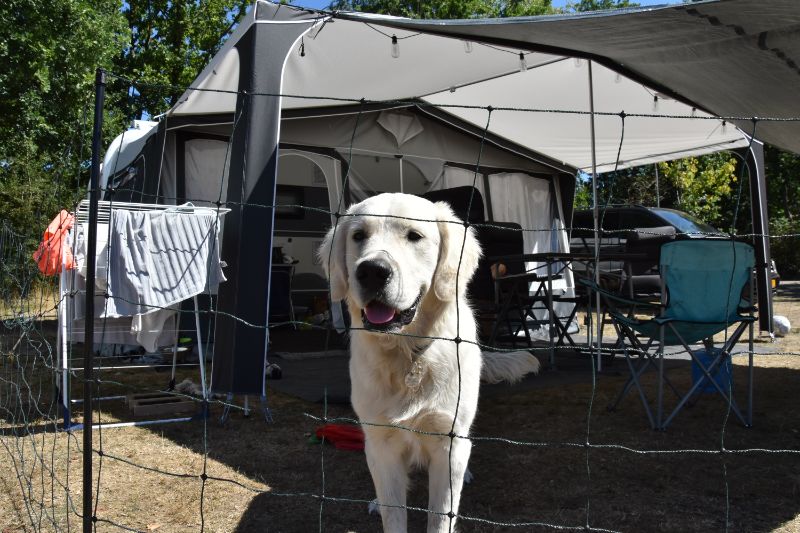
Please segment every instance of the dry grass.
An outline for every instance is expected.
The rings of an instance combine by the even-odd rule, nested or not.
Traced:
[[[29,316],[34,316],[38,319],[57,319],[58,300],[57,296],[58,292],[53,288],[56,282],[52,280],[47,280],[40,283],[36,283],[27,295],[23,296],[16,294],[4,295],[4,298],[0,299],[0,320],[6,320],[14,318],[20,315]]]
[[[723,446],[729,450],[751,448],[800,450],[800,414],[792,403],[800,386],[800,358],[796,355],[757,355],[755,426],[747,430],[727,415],[725,403],[711,395],[680,415],[666,433],[650,431],[638,399],[630,395],[616,413],[605,410],[625,376],[602,375],[594,388],[590,382],[483,397],[474,430],[475,444],[470,466],[476,480],[464,489],[461,513],[498,522],[538,522],[579,528],[584,525],[622,531],[800,531],[800,453],[714,453]],[[212,407],[212,417],[203,422],[95,431],[95,449],[103,449],[104,457],[94,454],[94,469],[100,476],[97,517],[143,531],[174,532],[193,531],[236,532],[377,531],[379,519],[366,513],[366,502],[374,496],[363,455],[307,442],[318,422],[305,415],[323,416],[325,407],[273,392],[270,399],[276,423],[267,425],[255,415],[245,419],[238,410],[224,427],[218,424],[219,406]],[[0,439],[0,532],[80,528],[80,519],[68,510],[62,485],[68,486],[75,506],[81,510],[81,435],[41,430],[16,437],[8,426]],[[800,354],[800,283],[780,295],[776,308],[796,325],[791,335],[773,345],[774,351]],[[151,372],[105,376],[139,389],[164,387],[166,375]],[[462,519],[461,531],[548,531],[552,528],[530,526],[511,528]],[[121,403],[103,403],[102,421],[130,419]],[[408,505],[426,507],[425,478],[417,475]],[[353,416],[348,407],[334,404],[326,409],[328,417]],[[423,530],[424,512],[411,512],[410,532]],[[15,409],[13,392],[5,382],[0,406]],[[656,454],[632,452],[679,449],[710,451]],[[677,383],[689,383],[685,371],[672,373]],[[497,437],[527,444],[516,445],[482,438]],[[114,531],[114,527],[101,521],[97,531]],[[35,402],[47,411],[47,393]],[[100,393],[112,394],[120,388],[109,384]],[[592,444],[620,446],[583,448],[587,438]],[[738,358],[735,373],[741,376],[744,360]],[[47,381],[31,387],[47,392]]]

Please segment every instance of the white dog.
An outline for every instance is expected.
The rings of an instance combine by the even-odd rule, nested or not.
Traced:
[[[352,320],[350,372],[352,387],[351,402],[360,420],[366,437],[366,455],[386,533],[407,531],[406,500],[410,468],[426,467],[429,475],[428,532],[452,532],[472,443],[466,438],[476,413],[482,362],[476,336],[476,324],[466,298],[466,287],[477,266],[481,251],[471,227],[468,231],[445,202],[433,203],[419,197],[403,194],[379,194],[351,207],[327,235],[318,253],[328,276],[333,301],[345,300]],[[539,369],[538,359],[527,353],[523,358],[495,354],[485,362],[484,373],[495,381],[499,378],[513,381]]]

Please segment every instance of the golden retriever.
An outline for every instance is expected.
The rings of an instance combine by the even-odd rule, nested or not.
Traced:
[[[468,434],[476,413],[481,373],[491,381],[518,379],[526,373],[539,371],[539,360],[527,353],[506,354],[496,353],[482,361],[473,314],[466,299],[466,286],[477,267],[481,252],[472,228],[467,228],[445,202],[433,203],[418,196],[386,193],[353,205],[326,236],[318,254],[329,279],[332,301],[345,300],[351,318],[350,349],[351,402],[365,433],[367,463],[374,483],[385,532],[403,532],[407,530],[406,503],[410,468],[427,468],[429,479],[428,532],[453,532],[471,445]]]

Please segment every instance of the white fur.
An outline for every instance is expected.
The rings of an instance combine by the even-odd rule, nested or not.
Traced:
[[[446,203],[433,203],[415,196],[400,194],[380,194],[353,206],[328,233],[318,254],[330,281],[333,300],[345,299],[352,319],[350,373],[352,385],[351,401],[365,431],[367,460],[377,495],[385,532],[406,532],[407,526],[405,506],[409,471],[417,466],[429,470],[428,532],[450,532],[456,521],[446,514],[457,514],[461,490],[471,449],[467,436],[476,412],[482,364],[473,314],[466,300],[466,287],[478,264],[480,248],[471,229],[467,230]],[[363,330],[361,310],[369,303],[355,275],[359,263],[377,258],[389,263],[392,272],[385,289],[387,303],[399,311],[409,308],[422,295],[414,320],[396,332],[384,333]],[[491,369],[491,376],[517,379],[533,362],[511,364],[503,357],[503,370]],[[422,379],[419,389],[408,388],[405,379],[411,368],[413,353],[424,348],[417,360],[422,364]],[[413,243],[408,237],[410,230],[423,236]],[[460,344],[448,339],[460,337]],[[493,367],[491,357],[486,367]],[[459,437],[449,438],[450,431]]]
[[[538,359],[527,351],[516,351],[514,352],[483,352],[482,356],[485,363],[482,368],[481,379],[488,383],[494,384],[502,382],[515,383],[521,380],[526,374],[531,373],[537,374],[540,369],[540,363]]]

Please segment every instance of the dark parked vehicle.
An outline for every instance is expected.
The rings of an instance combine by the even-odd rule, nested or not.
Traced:
[[[637,205],[612,205],[600,210],[602,229],[600,243],[603,250],[630,250],[629,240],[639,241],[636,251],[644,251],[650,255],[649,262],[654,269],[658,263],[657,249],[664,240],[695,238],[725,238],[726,234],[688,214],[674,209],[648,207]],[[576,210],[573,215],[572,230],[570,236],[570,245],[573,252],[590,252],[594,250],[593,214],[592,210]],[[772,289],[776,289],[780,281],[780,277],[772,260],[770,267],[770,277]],[[600,267],[606,269],[621,268],[620,264],[607,263]]]
[[[635,205],[615,206],[600,209],[603,234],[601,242],[605,245],[624,245],[627,235],[626,231],[638,229],[674,227],[677,238],[700,238],[710,236],[725,236],[720,231],[688,214],[677,210],[662,208],[653,208]],[[571,240],[577,240],[576,246],[584,246],[580,241],[584,239],[593,239],[593,210],[579,210],[574,213],[573,218]]]

